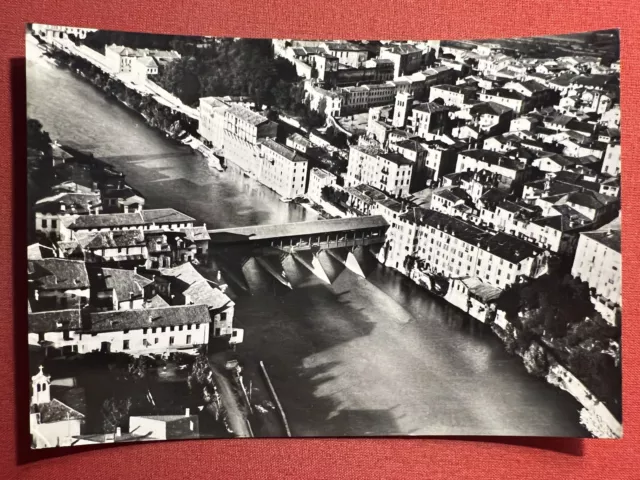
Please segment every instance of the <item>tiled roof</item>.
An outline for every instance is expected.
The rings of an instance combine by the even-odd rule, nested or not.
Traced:
[[[37,212],[46,213],[84,214],[90,212],[93,207],[99,206],[101,202],[99,193],[70,193],[62,192],[55,195],[38,200],[35,204],[33,209]],[[61,209],[64,204],[64,210]]]
[[[252,125],[257,126],[268,121],[269,120],[265,117],[246,108],[239,105],[233,105],[227,110],[226,114],[235,116],[243,121]]]
[[[86,232],[82,231],[76,233],[76,239],[83,248],[89,250],[111,248],[121,248],[133,246],[140,246],[144,245],[144,233],[139,230],[135,229],[133,230],[98,232]]]
[[[105,312],[95,312],[90,314],[90,320],[89,331],[95,333],[100,332],[129,330],[153,327],[162,327],[195,324],[210,323],[209,307],[205,305],[183,305],[159,308],[109,311]]]
[[[89,288],[89,280],[84,261],[71,260],[55,258],[48,258],[41,260],[28,260],[28,267],[29,279],[32,280],[39,289],[61,290]]]
[[[109,268],[101,268],[100,273],[102,274],[99,288],[113,289],[116,293],[117,297],[120,302],[128,300],[132,293],[134,298],[140,298],[143,294],[144,287],[151,284],[152,281],[138,274],[132,270]]]
[[[481,248],[488,252],[512,263],[518,263],[524,259],[534,256],[542,252],[542,249],[530,243],[513,236],[500,232],[486,239],[482,243]]]
[[[301,154],[297,151],[285,145],[281,144],[270,138],[266,138],[262,140],[262,145],[266,148],[271,150],[290,161],[295,162],[300,162],[307,161],[307,158]]]
[[[143,210],[141,213],[144,222],[148,224],[154,223],[158,224],[173,223],[185,223],[192,222],[196,219],[187,215],[172,208],[166,208],[162,209]]]
[[[71,330],[79,330],[81,327],[81,318],[79,309],[48,311],[33,313],[29,313],[28,318],[28,333],[41,333]]]
[[[401,166],[402,165],[413,165],[413,162],[402,155],[398,153],[392,152],[385,153],[379,154],[379,157]]]
[[[582,232],[581,234],[604,245],[609,248],[619,253],[621,252],[621,231],[618,229],[613,229],[609,230],[601,229],[601,230],[589,232]]]
[[[73,229],[89,229],[128,226],[140,226],[145,224],[141,214],[136,212],[137,213],[120,213],[110,214],[84,215],[77,218],[74,221],[69,227]]]
[[[223,309],[234,305],[230,298],[220,290],[214,287],[194,268],[192,264],[187,262],[179,266],[160,270],[162,276],[174,281],[175,286],[180,293],[189,297],[194,304],[203,304],[213,309]]]
[[[70,420],[80,420],[84,419],[84,415],[54,398],[48,403],[32,406],[32,413],[39,413],[40,417],[40,423],[52,423]]]
[[[207,229],[203,226],[197,226],[193,227],[182,228],[180,231],[186,234],[186,238],[191,241],[200,241],[211,240]]]

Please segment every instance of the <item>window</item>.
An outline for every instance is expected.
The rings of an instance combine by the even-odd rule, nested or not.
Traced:
[[[143,334],[146,334],[148,330],[148,328],[143,328]]]
[[[129,340],[124,340],[123,343],[123,350],[128,350],[129,348]]]
[[[57,228],[57,220],[53,219],[51,221],[51,227],[55,229]]]
[[[157,330],[158,329],[154,327],[153,329],[152,327],[152,333],[154,333],[155,334]]]
[[[128,334],[130,332],[128,331],[130,330],[127,329],[123,330],[123,332],[124,334]]]
[[[45,335],[44,333],[40,333],[39,332],[38,337],[39,342],[41,342],[45,340]]]
[[[48,384],[44,383],[42,385],[42,390],[43,392],[47,390],[47,385]]]
[[[47,220],[45,219],[44,218],[41,222],[42,229],[43,228],[47,228]]]
[[[154,344],[158,344],[159,342],[159,338],[156,337],[154,340]]]
[[[200,328],[200,324],[196,324],[195,327],[195,329],[199,329]]]
[[[221,330],[220,328],[216,328],[215,331],[214,336],[220,336]]]
[[[65,330],[63,333],[63,339],[66,341],[71,340],[70,333],[68,330]]]
[[[225,321],[227,318],[227,314],[226,312],[222,312],[220,317],[221,319],[221,321]]]
[[[37,391],[40,392],[41,390],[41,385],[39,384],[37,384]]]
[[[174,326],[170,326],[170,331],[172,331],[172,333],[175,329],[175,327]]]
[[[173,345],[175,340],[175,337],[171,336],[169,339],[169,345]]]
[[[162,333],[166,332],[166,327],[161,327],[161,331]]]
[[[189,344],[191,343],[191,335],[187,335],[186,338],[186,343]]]

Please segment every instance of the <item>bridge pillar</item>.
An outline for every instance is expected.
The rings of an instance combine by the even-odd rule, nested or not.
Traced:
[[[273,257],[255,257],[258,264],[263,268],[279,282],[283,285],[291,289],[293,288],[285,273],[283,268],[279,261]]]
[[[365,278],[366,276],[358,262],[358,261],[350,249],[344,248],[340,248],[338,249],[330,249],[326,250],[328,254],[341,263],[348,269],[357,275]]]
[[[292,252],[292,257],[301,264],[308,269],[317,277],[327,284],[331,284],[330,280],[323,268],[318,258],[318,255],[311,252]]]

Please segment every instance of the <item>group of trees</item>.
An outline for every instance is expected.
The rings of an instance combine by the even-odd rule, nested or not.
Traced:
[[[329,185],[326,186],[321,189],[321,196],[323,200],[328,202],[335,206],[341,210],[346,212],[346,203],[349,197],[348,193],[342,190],[339,190]]]
[[[550,359],[558,360],[583,382],[595,395],[606,403],[615,413],[621,399],[621,374],[619,353],[620,329],[609,324],[596,312],[591,302],[588,284],[568,274],[564,276],[556,275],[546,275],[528,282],[514,284],[505,290],[498,303],[498,308],[504,310],[512,326],[504,339],[508,351],[521,353],[529,370],[538,375],[546,375]],[[541,348],[543,344],[547,352]]]

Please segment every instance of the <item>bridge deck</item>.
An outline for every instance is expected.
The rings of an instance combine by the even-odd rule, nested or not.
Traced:
[[[218,243],[225,244],[238,242],[239,243],[300,236],[333,234],[343,232],[354,232],[376,228],[385,228],[389,226],[383,216],[371,216],[302,222],[274,225],[261,225],[214,230],[208,230],[213,244]]]

